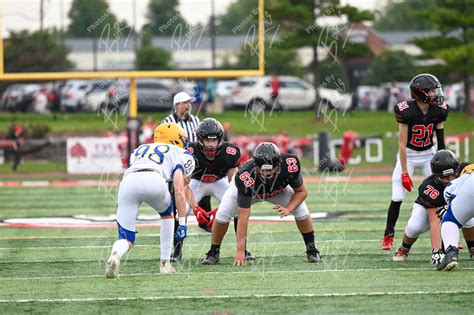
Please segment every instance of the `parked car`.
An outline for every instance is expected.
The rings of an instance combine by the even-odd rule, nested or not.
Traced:
[[[221,97],[223,101],[223,103],[229,103],[229,99],[232,95],[232,91],[237,87],[238,83],[236,80],[221,80],[216,82],[216,96]]]
[[[174,95],[181,90],[180,85],[174,80],[148,79],[136,79],[137,89],[138,107],[139,111],[170,111],[173,105],[172,100]],[[123,113],[128,106],[129,102],[130,84],[128,81],[122,84],[110,87],[108,91],[108,97],[106,101],[102,106],[106,106],[106,109],[114,108],[118,109]]]
[[[252,110],[261,109],[269,109],[274,106],[279,107],[275,109],[288,110],[310,109],[314,106],[316,94],[313,85],[296,77],[288,76],[279,76],[279,98],[276,105],[272,105],[271,94],[271,76],[265,76],[263,77],[243,77],[237,81],[237,85],[232,91],[230,96],[225,103],[226,107],[234,107],[247,108]],[[340,93],[336,90],[324,88],[318,90],[322,103],[328,104],[330,108],[345,109],[350,106],[350,95]]]
[[[24,112],[34,110],[32,105],[35,99],[36,93],[41,89],[41,85],[37,84],[14,84],[6,89],[2,96],[2,103],[5,110],[13,111],[17,112],[18,111]]]
[[[100,106],[107,101],[107,99],[109,96],[109,92],[112,91],[118,87],[125,84],[129,80],[121,79],[105,79],[103,80],[95,80],[89,83],[85,94],[83,104],[84,102],[83,109],[86,111],[98,111]]]
[[[78,111],[82,110],[88,85],[88,80],[68,80],[63,88],[61,92],[61,102],[60,106],[62,111]]]
[[[449,106],[451,109],[456,110],[463,110],[465,100],[464,85],[461,81],[460,83],[456,83],[444,86],[443,91],[445,101]]]

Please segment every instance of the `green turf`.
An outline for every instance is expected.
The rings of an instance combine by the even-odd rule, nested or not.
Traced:
[[[258,257],[256,261],[240,269],[231,265],[235,246],[235,237],[231,227],[223,243],[221,264],[216,266],[201,266],[199,261],[209,247],[210,239],[208,234],[191,225],[185,246],[183,262],[175,265],[180,273],[173,275],[160,275],[156,262],[159,256],[159,227],[140,228],[135,248],[122,261],[120,279],[104,279],[104,264],[116,235],[116,229],[23,229],[0,226],[0,308],[3,314],[18,313],[45,313],[62,314],[70,312],[95,314],[163,313],[200,314],[221,313],[238,314],[294,313],[303,314],[326,313],[410,313],[442,313],[471,314],[472,308],[474,262],[468,260],[465,249],[460,256],[460,269],[451,273],[437,273],[429,263],[430,243],[428,235],[423,235],[413,248],[406,262],[397,263],[390,261],[394,251],[384,252],[379,249],[390,192],[390,183],[328,183],[324,184],[308,184],[309,195],[307,202],[312,212],[327,212],[338,215],[330,219],[315,220],[317,244],[326,262],[319,264],[307,264],[304,252],[304,245],[295,225],[291,223],[267,225],[250,224],[248,248]],[[104,187],[0,188],[0,217],[70,216],[76,214],[114,214],[116,206],[116,188],[105,192]],[[415,195],[411,192],[403,205],[397,231],[399,237],[408,218]],[[258,204],[253,209],[254,214],[272,214],[269,204]],[[154,213],[151,208],[144,206],[140,213]]]

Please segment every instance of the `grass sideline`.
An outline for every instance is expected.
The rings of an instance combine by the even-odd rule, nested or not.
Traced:
[[[429,264],[430,250],[429,235],[423,235],[413,247],[407,262],[391,262],[392,251],[386,252],[379,249],[390,192],[390,183],[369,183],[309,183],[307,203],[312,212],[326,212],[334,214],[332,218],[315,220],[317,244],[325,260],[322,264],[309,264],[305,261],[303,240],[293,223],[269,225],[250,223],[249,248],[257,257],[257,261],[241,268],[231,266],[235,245],[233,227],[230,228],[222,246],[222,264],[215,266],[201,266],[199,261],[209,247],[210,236],[191,225],[184,249],[184,260],[177,266],[179,274],[160,276],[156,262],[159,255],[159,228],[139,228],[136,246],[121,264],[121,277],[117,279],[104,279],[104,264],[116,235],[116,229],[26,229],[0,227],[0,278],[4,284],[0,289],[0,307],[4,313],[44,313],[61,314],[72,312],[96,314],[165,312],[171,314],[198,314],[221,313],[245,314],[280,313],[395,313],[472,314],[474,261],[468,261],[465,249],[460,253],[460,269],[451,273],[439,273]],[[116,207],[116,190],[105,190],[99,187],[50,187],[1,188],[0,193],[0,212],[2,217],[68,216],[75,214],[113,214]],[[401,232],[407,221],[416,194],[409,193],[403,206],[397,229],[396,246],[400,242]],[[252,209],[254,214],[272,214],[271,205],[259,204]],[[151,208],[143,206],[140,213],[154,213]]]

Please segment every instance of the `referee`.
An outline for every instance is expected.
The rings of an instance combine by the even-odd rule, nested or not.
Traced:
[[[194,102],[195,98],[190,96],[185,92],[179,92],[174,96],[173,101],[173,113],[162,120],[161,123],[165,123],[170,122],[179,124],[186,132],[188,137],[188,142],[196,142],[197,140],[195,132],[200,122],[199,118],[191,114],[192,102]]]

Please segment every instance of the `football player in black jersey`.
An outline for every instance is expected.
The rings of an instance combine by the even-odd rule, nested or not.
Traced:
[[[399,125],[399,152],[396,165],[392,177],[392,191],[391,202],[388,211],[385,231],[381,250],[391,250],[393,243],[395,226],[398,219],[401,205],[407,191],[411,192],[413,185],[411,178],[415,168],[421,168],[424,177],[431,176],[430,161],[435,152],[433,145],[433,131],[436,135],[438,150],[445,149],[443,123],[447,118],[449,111],[449,107],[444,101],[442,86],[436,77],[430,74],[419,74],[410,81],[410,90],[413,100],[400,102],[394,106],[395,117]]]
[[[293,213],[298,228],[305,242],[308,262],[318,262],[322,260],[315,245],[313,223],[308,209],[304,201],[307,196],[307,191],[300,173],[300,163],[296,156],[288,154],[281,154],[276,145],[269,142],[263,142],[256,147],[253,158],[247,161],[236,174],[228,189],[224,195],[218,209],[212,231],[211,247],[202,262],[206,265],[218,264],[221,243],[227,231],[229,222],[232,217],[238,215],[237,238],[237,246],[234,265],[242,267],[245,263],[245,251],[248,223],[252,204],[261,201],[267,201],[274,204],[273,208],[282,218]]]
[[[426,178],[418,188],[418,197],[414,203],[412,213],[409,219],[402,239],[402,243],[393,256],[393,261],[402,261],[406,260],[408,253],[420,234],[430,230],[432,249],[432,264],[438,264],[442,257],[442,249],[440,235],[440,221],[436,213],[438,209],[446,204],[443,193],[448,183],[456,178],[459,165],[459,161],[456,155],[452,152],[448,150],[439,150],[432,158],[430,163],[433,174]]]
[[[211,229],[216,210],[209,212],[199,206],[199,202],[204,197],[209,196],[213,196],[220,202],[225,192],[229,186],[230,181],[238,169],[240,157],[240,151],[238,147],[228,142],[223,142],[224,134],[224,130],[221,124],[216,120],[212,118],[207,118],[200,122],[196,131],[197,143],[192,143],[188,146],[188,150],[193,156],[196,164],[189,186],[193,196],[187,199],[191,208],[188,209],[188,213],[192,209],[197,219],[198,223]],[[179,261],[182,257],[182,249],[183,241],[175,242],[175,249],[172,257],[172,261]],[[253,260],[254,258],[251,254],[247,252],[247,260]]]

